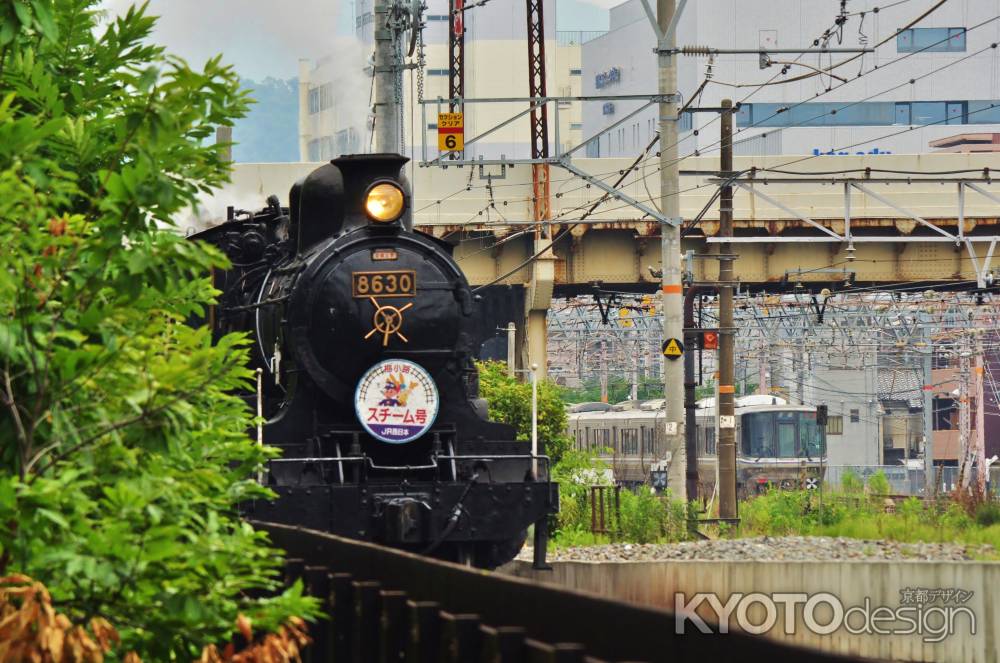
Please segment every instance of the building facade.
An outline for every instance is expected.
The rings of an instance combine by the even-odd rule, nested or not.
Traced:
[[[303,161],[324,160],[345,152],[366,152],[371,150],[372,105],[370,59],[374,42],[373,0],[359,0],[355,7],[356,38],[352,53],[346,58],[340,53],[300,67],[300,150]],[[522,3],[488,3],[468,9],[464,14],[465,48],[465,98],[528,97],[528,59],[526,6]],[[420,77],[414,69],[403,75],[404,142],[408,156],[416,159],[437,157],[437,112],[448,112],[449,80],[448,42],[450,25],[448,0],[429,0],[425,16],[425,66],[423,72],[423,99],[441,101],[423,108],[418,104]],[[544,3],[547,95],[554,96],[579,96],[581,92],[581,42],[600,33],[556,31],[556,1],[548,0]],[[530,158],[530,123],[526,115],[466,147],[465,158]],[[525,109],[526,103],[467,103],[463,109],[466,141],[497,126]],[[558,140],[563,149],[579,144],[582,138],[581,104],[574,102],[548,104],[550,149],[554,151],[558,125]]]
[[[932,0],[915,0],[874,9],[882,0],[850,0],[846,5],[846,21],[837,29],[840,2],[818,3],[807,0],[703,0],[688,4],[678,24],[677,46],[699,45],[722,49],[814,48],[813,43],[842,48],[876,47],[875,52],[861,55],[773,54],[771,65],[762,69],[759,54],[678,57],[678,89],[687,101],[709,73],[712,78],[692,106],[717,107],[724,98],[743,102],[735,117],[734,152],[738,155],[796,154],[821,155],[902,153],[917,154],[936,150],[929,143],[960,134],[985,134],[1000,131],[1000,54],[991,45],[1000,39],[1000,23],[990,20],[1000,12],[999,0],[957,0],[946,3],[909,28],[903,29],[935,4]],[[658,91],[654,35],[639,0],[630,0],[612,9],[609,33],[583,43],[583,88],[585,94],[651,94]],[[634,156],[651,140],[657,130],[655,105],[611,130],[604,131],[639,106],[637,102],[585,103],[582,116],[585,136],[599,136],[588,145],[588,156]],[[681,116],[679,154],[684,155],[716,147],[720,128],[713,113]],[[849,58],[856,58],[825,75],[814,72]]]

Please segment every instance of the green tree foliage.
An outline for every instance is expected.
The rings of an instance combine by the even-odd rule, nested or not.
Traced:
[[[248,615],[259,628],[273,628],[291,614],[310,614],[313,605],[293,589],[274,599],[249,599],[254,588],[275,588],[279,557],[262,536],[236,517],[236,504],[267,495],[252,479],[254,469],[272,452],[249,443],[244,431],[253,423],[247,408],[231,391],[248,383],[244,339],[230,336],[213,346],[208,331],[184,325],[189,316],[202,313],[216,294],[204,274],[225,262],[217,250],[187,241],[171,229],[171,217],[228,179],[229,167],[212,141],[215,125],[227,125],[246,112],[246,100],[231,69],[215,58],[196,70],[148,41],[155,20],[138,8],[102,24],[97,0],[7,0],[0,5],[0,412],[0,573],[22,572],[48,584],[56,604],[74,621],[102,614],[123,632],[123,650],[134,649],[147,660],[192,659],[206,643],[227,639],[238,612]]]
[[[532,386],[529,381],[522,382],[508,376],[506,364],[499,362],[483,362],[478,364],[481,396],[487,400],[490,419],[516,426],[518,440],[531,441]],[[567,421],[565,406],[558,387],[551,382],[542,380],[538,385],[538,435],[540,452],[548,455],[557,463],[572,443],[566,433]]]

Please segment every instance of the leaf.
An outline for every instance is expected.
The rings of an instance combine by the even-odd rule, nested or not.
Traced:
[[[52,15],[49,10],[48,3],[44,0],[32,0],[31,4],[34,11],[37,24],[42,33],[48,40],[53,42],[57,40],[59,36],[57,27]]]
[[[62,528],[69,529],[71,524],[60,514],[48,509],[40,508],[35,512],[39,515]]]
[[[28,27],[34,22],[30,8],[25,3],[20,0],[13,0],[13,7],[16,15],[22,26]]]

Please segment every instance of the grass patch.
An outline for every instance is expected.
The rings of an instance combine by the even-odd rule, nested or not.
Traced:
[[[974,506],[971,515],[967,506],[951,500],[925,502],[914,497],[906,499],[891,512],[886,511],[884,499],[853,492],[826,494],[821,505],[816,491],[782,491],[774,490],[740,504],[741,524],[732,534],[737,537],[797,535],[839,537],[874,540],[885,540],[909,543],[957,543],[972,547],[988,545],[1000,552],[1000,524],[994,520],[997,505],[990,503]],[[980,551],[976,554],[997,558],[997,553]]]

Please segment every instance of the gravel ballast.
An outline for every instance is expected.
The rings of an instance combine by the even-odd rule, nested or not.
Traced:
[[[550,547],[548,557],[551,562],[573,561],[596,562],[632,562],[681,560],[778,561],[840,561],[863,560],[962,561],[997,557],[993,546],[971,546],[949,543],[902,543],[893,541],[804,536],[764,537],[708,540],[667,544],[614,544],[558,549]],[[517,558],[531,561],[531,548],[525,548]]]

